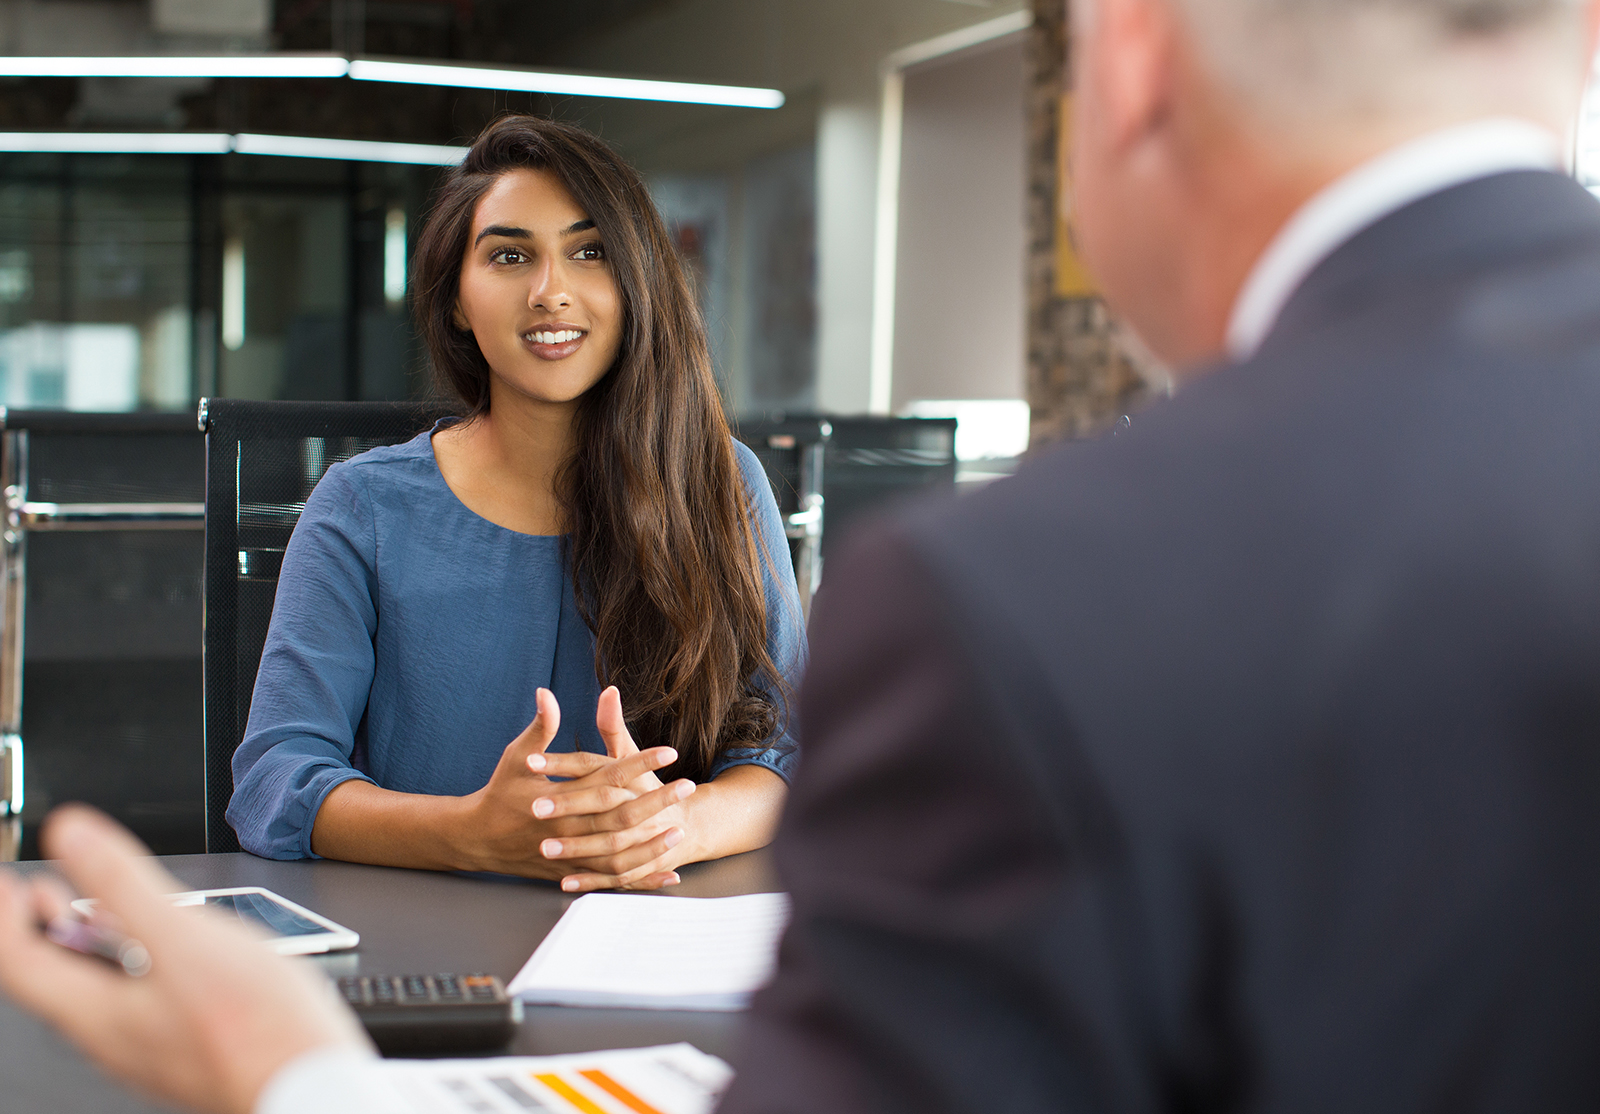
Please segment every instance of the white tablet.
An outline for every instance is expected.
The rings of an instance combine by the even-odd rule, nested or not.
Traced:
[[[174,904],[181,906],[202,906],[233,915],[247,924],[270,933],[269,945],[280,955],[306,955],[355,948],[361,940],[357,933],[315,913],[273,892],[260,887],[237,887],[171,894]],[[79,899],[71,905],[81,916],[90,917],[98,903],[97,899]]]

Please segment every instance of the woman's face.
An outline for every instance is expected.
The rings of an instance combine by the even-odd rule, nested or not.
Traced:
[[[519,169],[502,174],[477,204],[461,266],[455,322],[473,333],[499,387],[540,402],[568,403],[583,395],[608,371],[616,357],[621,338],[622,300],[597,230],[560,181],[546,170]]]

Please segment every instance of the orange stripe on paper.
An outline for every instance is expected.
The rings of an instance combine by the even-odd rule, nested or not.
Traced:
[[[608,1114],[605,1111],[581,1093],[577,1091],[555,1074],[538,1074],[533,1077],[554,1092],[583,1114]]]
[[[579,1074],[617,1099],[637,1114],[663,1114],[655,1107],[650,1105],[604,1072],[596,1068],[579,1072]]]

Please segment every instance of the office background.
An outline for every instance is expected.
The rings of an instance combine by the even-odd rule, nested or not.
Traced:
[[[643,171],[697,282],[729,415],[747,420],[797,414],[958,416],[965,479],[1001,475],[1029,445],[1100,431],[1166,386],[1084,286],[1062,281],[1071,256],[1061,230],[1065,7],[1059,0],[402,0],[0,0],[0,58],[207,56],[306,53],[645,77],[781,90],[783,106],[773,109],[328,78],[0,76],[0,404],[16,409],[192,412],[198,398],[385,400],[423,397],[428,375],[406,304],[408,254],[445,158],[371,143],[458,147],[501,111],[530,111],[578,123],[603,135]],[[39,818],[60,799],[83,798],[108,808],[164,853],[201,849],[200,535],[191,531],[43,534],[30,539],[23,725],[28,747],[24,856]],[[203,484],[198,434],[145,437],[137,458],[92,438],[35,438],[30,463],[33,500],[199,500]],[[191,135],[358,141],[362,149],[232,144],[228,153],[152,153],[138,138]],[[1600,101],[1573,142],[1579,176],[1600,185]]]

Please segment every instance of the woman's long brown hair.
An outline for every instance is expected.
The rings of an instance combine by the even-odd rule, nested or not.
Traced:
[[[705,781],[717,756],[729,747],[757,745],[775,732],[786,693],[783,678],[766,650],[768,621],[759,548],[748,518],[747,499],[711,367],[705,327],[687,277],[658,212],[639,175],[598,138],[576,127],[527,116],[505,116],[488,126],[440,187],[417,245],[413,283],[417,319],[441,384],[459,398],[470,418],[488,411],[490,370],[473,335],[454,324],[460,272],[477,204],[499,175],[515,169],[542,169],[560,180],[596,227],[622,300],[622,338],[615,364],[581,399],[574,421],[572,455],[557,474],[556,493],[566,517],[570,571],[580,611],[594,636],[597,676],[620,689],[631,732],[640,746],[672,745],[681,756],[670,774]]]

